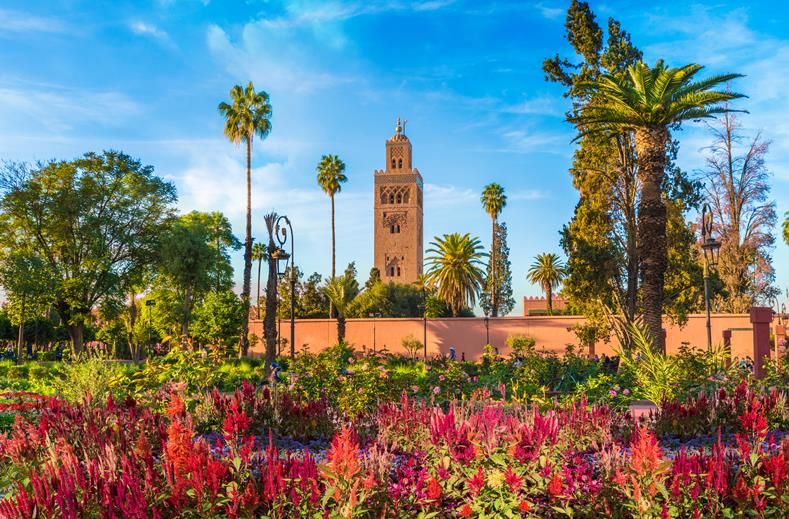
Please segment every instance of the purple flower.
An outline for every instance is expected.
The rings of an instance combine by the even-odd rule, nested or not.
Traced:
[[[617,392],[615,390],[611,389],[610,391],[609,389],[609,395],[613,398],[615,398],[617,396]]]

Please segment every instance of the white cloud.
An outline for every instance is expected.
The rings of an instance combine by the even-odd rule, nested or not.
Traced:
[[[11,132],[26,133],[26,132],[46,134],[61,133],[87,124],[111,126],[121,126],[129,123],[125,119],[140,112],[137,103],[123,93],[112,91],[97,91],[81,90],[57,86],[25,83],[0,80],[0,133]]]
[[[264,79],[270,89],[290,92],[303,93],[355,82],[354,78],[336,74],[322,68],[321,63],[315,61],[314,49],[298,44],[288,29],[268,27],[260,22],[245,25],[238,41],[234,43],[226,32],[218,25],[209,25],[207,33],[207,42],[210,52],[236,76]]]
[[[147,37],[153,39],[163,45],[170,48],[174,48],[174,45],[168,33],[152,24],[141,21],[136,21],[129,24],[129,29],[135,34],[143,37]]]
[[[557,96],[542,96],[534,98],[527,99],[520,103],[504,107],[502,111],[508,113],[530,115],[535,115],[564,116],[564,112],[562,107],[561,98]]]
[[[32,32],[61,33],[67,32],[68,26],[60,20],[55,18],[37,16],[19,11],[0,9],[0,34],[5,33],[28,33]]]

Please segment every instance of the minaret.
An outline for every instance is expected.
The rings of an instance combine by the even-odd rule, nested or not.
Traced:
[[[410,141],[404,132],[405,123],[398,118],[394,136],[386,141],[386,165],[384,170],[375,170],[374,175],[375,196],[374,205],[374,265],[379,269],[383,282],[414,283],[423,270],[423,182],[419,171],[412,166],[412,147]]]

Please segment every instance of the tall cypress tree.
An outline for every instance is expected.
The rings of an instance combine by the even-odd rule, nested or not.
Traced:
[[[512,284],[511,263],[509,259],[509,249],[507,243],[507,227],[505,222],[495,224],[495,245],[496,255],[495,262],[489,262],[486,271],[485,289],[480,299],[480,305],[486,315],[493,315],[493,307],[492,298],[494,281],[497,286],[496,294],[498,302],[497,315],[502,316],[511,312],[515,305],[515,300],[513,296]]]

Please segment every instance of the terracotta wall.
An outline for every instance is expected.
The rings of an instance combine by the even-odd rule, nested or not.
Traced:
[[[428,355],[447,354],[453,345],[459,359],[463,352],[467,360],[476,360],[480,355],[487,341],[498,348],[500,353],[505,355],[509,352],[505,343],[507,336],[519,334],[535,337],[538,349],[562,353],[568,344],[579,344],[572,330],[573,326],[584,321],[583,317],[557,316],[532,316],[528,317],[507,317],[491,319],[486,323],[485,318],[455,318],[429,319],[426,324]],[[409,334],[422,341],[425,324],[422,319],[379,319],[349,319],[346,324],[346,340],[359,349],[381,349],[385,347],[390,351],[402,353],[401,339]],[[753,335],[749,314],[717,314],[712,316],[713,343],[723,343],[723,330],[732,329],[732,357],[753,356]],[[321,351],[336,342],[336,321],[327,319],[306,319],[296,321],[296,346],[299,351],[305,343],[311,352]],[[667,352],[674,353],[684,343],[695,347],[706,348],[705,315],[691,315],[685,325],[681,327],[666,323]],[[596,346],[596,354],[613,354],[612,344],[600,342]],[[253,320],[250,324],[250,332],[259,337],[263,336],[261,321]],[[280,324],[281,337],[290,340],[290,322],[284,319]],[[264,348],[261,341],[251,349],[251,355],[262,355]]]

